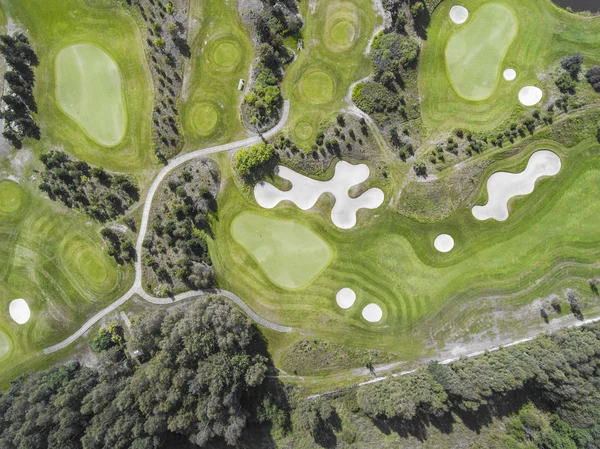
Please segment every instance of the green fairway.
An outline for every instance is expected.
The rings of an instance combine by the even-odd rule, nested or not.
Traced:
[[[293,140],[302,147],[309,147],[314,141],[315,134],[321,121],[332,116],[345,106],[344,99],[348,93],[351,83],[370,74],[371,66],[368,58],[364,53],[375,28],[382,19],[377,17],[369,0],[325,0],[316,4],[313,12],[308,1],[301,2],[300,7],[305,23],[303,30],[304,50],[298,53],[298,57],[290,66],[285,74],[282,86],[284,97],[289,98],[291,102],[290,118],[287,123],[287,127]]]
[[[95,140],[104,146],[113,146],[120,142],[125,133],[127,120],[122,94],[121,78],[118,66],[112,58],[100,48],[91,44],[77,44],[66,47],[58,53],[56,60],[56,95],[61,108],[83,127],[82,128]]]
[[[11,213],[16,211],[20,208],[22,200],[22,194],[21,189],[17,183],[8,180],[0,181],[0,213]]]
[[[329,263],[331,256],[330,248],[323,240],[307,228],[295,221],[270,219],[254,213],[245,213],[238,216],[232,223],[232,236],[251,253],[268,276],[277,284],[286,288],[294,288],[304,286],[315,278]]]
[[[459,127],[466,127],[474,131],[493,129],[511,116],[522,113],[526,108],[519,103],[518,95],[521,88],[528,85],[540,87],[548,96],[549,73],[562,57],[579,52],[583,53],[586,65],[591,66],[600,62],[600,18],[586,18],[569,13],[555,6],[548,0],[529,0],[525,2],[518,0],[466,0],[460,4],[468,9],[470,16],[466,23],[459,26],[450,21],[449,10],[455,4],[443,1],[433,12],[419,61],[419,90],[423,122],[430,129],[448,130]],[[501,77],[502,70],[510,67],[517,71],[517,81],[509,82]],[[515,37],[510,43],[509,35],[513,27],[517,28]],[[460,66],[460,57],[467,61],[466,67]],[[471,60],[460,55],[473,55]],[[518,26],[512,24],[515,19]]]
[[[517,20],[511,10],[501,5],[491,3],[483,6],[469,22],[456,34],[451,38],[445,51],[447,68],[451,82],[459,95],[469,100],[484,100],[493,94],[499,78],[503,59],[517,33]]]
[[[11,342],[9,338],[6,334],[1,331],[0,332],[0,360],[4,359],[5,357],[9,355],[10,352],[12,347]]]
[[[239,20],[236,2],[201,0],[190,5],[190,17],[200,22],[200,27],[192,28],[189,40],[192,51],[192,56],[189,66],[190,77],[181,99],[182,122],[187,142],[190,149],[231,141],[245,137],[246,132],[239,115],[239,107],[244,94],[237,89],[240,78],[247,79],[253,55],[252,45],[247,33]],[[203,19],[210,16],[210,20]]]

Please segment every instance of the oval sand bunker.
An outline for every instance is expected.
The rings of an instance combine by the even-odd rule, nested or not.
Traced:
[[[436,237],[434,242],[434,246],[439,252],[446,253],[452,250],[454,246],[454,239],[450,235],[446,234],[441,234]]]
[[[450,10],[449,14],[452,21],[457,24],[463,24],[468,19],[468,15],[469,15],[468,11],[465,7],[458,5],[454,5]]]
[[[516,78],[517,74],[515,70],[510,68],[505,70],[504,69],[503,75],[504,79],[508,81],[512,81]]]
[[[529,160],[526,168],[523,172],[519,173],[498,172],[491,175],[487,183],[488,201],[486,205],[482,206],[474,206],[471,213],[479,220],[485,220],[491,218],[501,221],[505,220],[509,217],[508,204],[509,200],[516,196],[529,194],[533,192],[536,180],[541,177],[546,176],[554,176],[561,170],[561,159],[554,153],[547,150],[543,150],[533,153]]]
[[[348,309],[353,305],[356,300],[356,294],[352,289],[348,288],[343,288],[337,292],[336,297],[336,301],[339,307],[343,309]]]
[[[523,105],[527,106],[531,106],[535,105],[540,102],[543,96],[543,92],[540,88],[533,86],[525,86],[520,90],[519,95],[519,100]]]
[[[27,303],[24,299],[16,299],[11,302],[9,306],[9,313],[12,319],[18,324],[24,324],[28,322],[31,316],[31,312]]]
[[[370,171],[366,164],[353,165],[344,161],[340,161],[336,164],[334,177],[327,181],[318,181],[300,174],[284,166],[278,166],[275,171],[280,177],[291,182],[292,188],[287,191],[282,191],[267,182],[262,181],[255,185],[254,191],[255,199],[261,207],[271,209],[284,200],[288,200],[294,203],[302,210],[307,210],[313,207],[321,195],[327,192],[332,194],[335,198],[335,203],[331,212],[331,220],[338,228],[349,229],[356,225],[356,213],[360,208],[374,209],[380,206],[384,200],[384,193],[379,188],[371,188],[356,198],[351,198],[348,193],[351,187],[360,184],[368,179]]]
[[[362,314],[363,318],[367,321],[374,323],[380,321],[383,315],[381,307],[376,304],[372,303],[364,307]]]

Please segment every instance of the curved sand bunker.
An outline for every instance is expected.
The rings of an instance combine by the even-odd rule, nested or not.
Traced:
[[[380,321],[383,315],[381,307],[376,304],[372,303],[364,307],[362,314],[363,317],[366,321],[374,323]]]
[[[504,70],[503,75],[504,79],[508,81],[512,81],[516,78],[517,74],[515,70],[511,68]]]
[[[264,208],[272,209],[282,201],[288,200],[294,203],[302,210],[307,210],[313,207],[321,195],[327,192],[333,194],[335,198],[335,203],[331,212],[331,220],[338,228],[349,229],[356,225],[356,212],[362,208],[374,209],[380,206],[384,200],[384,193],[379,188],[371,188],[356,198],[351,198],[348,193],[351,187],[360,184],[368,179],[370,171],[366,164],[353,165],[344,161],[340,161],[336,164],[334,177],[328,181],[318,181],[302,175],[284,166],[278,166],[276,172],[280,177],[292,182],[292,188],[287,191],[282,191],[264,181],[259,182],[254,189],[254,193],[257,203]]]
[[[468,15],[469,15],[468,11],[465,7],[458,5],[454,5],[450,10],[449,14],[452,21],[457,24],[463,24],[468,19]]]
[[[452,250],[454,246],[454,239],[450,235],[446,234],[441,234],[436,237],[434,242],[434,246],[439,252],[446,253]]]
[[[526,169],[520,173],[497,172],[490,176],[487,184],[488,200],[487,204],[483,206],[474,206],[471,213],[479,220],[485,220],[491,218],[501,221],[505,220],[509,217],[508,204],[509,200],[516,196],[529,194],[533,192],[536,180],[541,177],[546,176],[554,176],[561,170],[561,159],[554,153],[547,150],[542,150],[534,153],[529,160]]]
[[[543,92],[540,88],[533,86],[525,86],[520,90],[519,95],[519,100],[523,105],[527,106],[531,106],[535,105],[540,102],[543,96]]]
[[[11,317],[16,323],[21,325],[27,323],[31,317],[31,313],[29,307],[27,303],[24,299],[16,299],[11,302],[9,306],[9,313]]]
[[[356,293],[352,289],[348,288],[343,288],[337,292],[336,297],[336,301],[339,307],[343,309],[347,309],[351,307],[356,300]]]

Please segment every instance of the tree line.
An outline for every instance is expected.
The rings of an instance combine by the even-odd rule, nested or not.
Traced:
[[[8,92],[2,96],[2,108],[0,115],[5,121],[4,130],[2,134],[15,148],[21,148],[23,140],[28,137],[40,140],[40,130],[31,114],[37,112],[37,107],[33,93],[35,78],[32,68],[38,66],[38,59],[26,35],[18,31],[14,36],[6,35],[0,35],[0,53],[4,57],[9,68],[4,74],[4,78],[9,88]]]

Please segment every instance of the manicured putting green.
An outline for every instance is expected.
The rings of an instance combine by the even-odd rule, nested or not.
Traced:
[[[268,276],[277,284],[286,288],[294,288],[304,286],[313,280],[328,264],[331,258],[331,251],[327,243],[306,227],[294,221],[270,219],[254,213],[245,212],[235,218],[231,227],[232,234],[236,241],[249,251],[258,262]]]
[[[300,82],[300,91],[306,98],[310,102],[314,104],[321,104],[326,103],[332,100],[334,91],[334,82],[331,76],[327,73],[320,70],[307,72]]]
[[[1,331],[0,332],[0,360],[7,356],[10,352],[12,348],[11,340],[10,339],[6,334]]]
[[[192,115],[193,126],[197,135],[204,137],[211,135],[215,130],[219,121],[219,112],[215,105],[208,103],[199,103],[193,108]]]
[[[340,21],[332,27],[330,34],[331,40],[340,46],[345,47],[351,44],[354,38],[355,32],[354,26],[351,22],[347,21]]]
[[[0,213],[10,213],[14,212],[20,208],[22,200],[22,193],[21,189],[17,183],[8,180],[0,181]]]
[[[96,45],[85,43],[68,46],[61,50],[56,57],[56,95],[60,107],[78,123],[92,139],[105,146],[113,146],[119,143],[125,134],[127,118],[122,92],[121,76],[117,64],[109,55]]]
[[[81,274],[87,279],[98,284],[107,279],[107,269],[104,262],[92,248],[85,248],[78,254],[77,261]]]
[[[215,42],[212,53],[212,60],[220,69],[231,69],[237,66],[241,58],[241,51],[239,45],[235,41],[225,38]]]
[[[449,40],[445,53],[447,69],[452,86],[460,96],[468,100],[479,101],[484,100],[492,95],[495,89],[499,78],[502,61],[517,33],[517,19],[511,10],[504,6],[497,4],[486,4],[476,13],[473,19]]]
[[[294,132],[297,137],[302,140],[307,140],[311,138],[313,134],[313,127],[310,123],[305,121],[298,122],[294,129]]]

